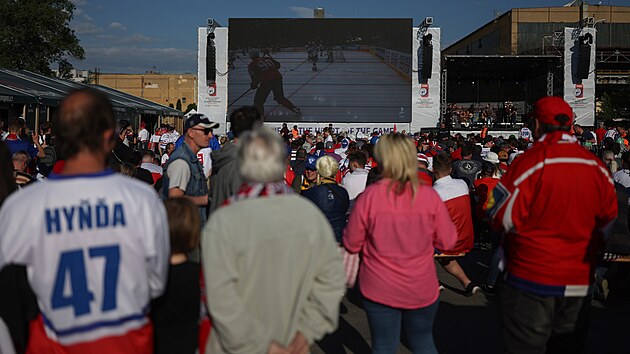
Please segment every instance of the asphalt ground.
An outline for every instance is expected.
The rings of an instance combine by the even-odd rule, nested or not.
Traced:
[[[502,352],[500,329],[499,309],[496,296],[490,296],[480,292],[470,297],[465,297],[460,283],[436,264],[439,279],[447,288],[440,294],[440,303],[434,326],[434,336],[438,352],[443,354],[460,353],[482,353],[486,354]],[[593,300],[592,304],[589,334],[586,340],[586,353],[601,354],[630,353],[630,263],[612,263],[608,274],[611,291],[607,301]],[[370,353],[370,333],[366,315],[361,307],[361,299],[357,291],[350,291],[343,300],[339,330],[313,346],[312,353]],[[470,279],[481,284],[485,279],[491,255],[490,251],[475,250],[459,260]],[[404,337],[397,353],[412,353],[404,344]]]
[[[277,52],[271,56],[281,64],[280,72],[283,76],[283,88],[285,96],[301,109],[301,114],[297,115],[274,101],[272,92],[268,97],[264,106],[266,121],[273,122],[379,122],[389,122],[398,117],[406,117],[407,123],[411,117],[411,84],[390,67],[375,56],[367,52],[353,51],[344,51],[345,62],[325,63],[326,57],[319,57],[317,65],[318,71],[312,71],[312,63],[307,61],[307,54],[303,52]],[[228,109],[228,113],[241,106],[253,104],[255,89],[238,98],[250,88],[250,79],[247,69],[250,59],[240,56],[234,62],[235,68],[230,70],[228,76],[228,102],[232,105]]]

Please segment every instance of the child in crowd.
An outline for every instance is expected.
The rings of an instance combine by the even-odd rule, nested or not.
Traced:
[[[152,318],[154,326],[154,333],[155,353],[195,353],[198,348],[200,308],[200,264],[189,261],[187,256],[189,252],[198,248],[200,240],[200,220],[197,207],[191,202],[183,198],[178,198],[165,201],[169,225],[171,248],[170,266],[167,286],[164,294],[152,303]]]

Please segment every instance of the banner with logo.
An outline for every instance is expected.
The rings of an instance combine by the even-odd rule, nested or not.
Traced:
[[[441,33],[440,28],[428,28],[426,34],[431,36],[430,43],[432,46],[432,60],[431,77],[427,79],[421,79],[419,73],[422,69],[423,46],[429,43],[423,43],[423,38],[417,38],[418,29],[413,27],[412,32],[413,44],[412,49],[413,67],[412,80],[412,115],[411,130],[414,132],[419,131],[423,128],[433,128],[437,126],[440,115],[440,107],[441,57],[441,50],[440,41]]]
[[[575,123],[586,126],[594,126],[595,122],[595,66],[596,30],[593,28],[585,28],[580,31],[573,28],[565,28],[564,74],[564,98],[572,108],[576,116]],[[592,36],[589,70],[589,74],[587,79],[580,79],[577,75],[579,44],[579,37],[589,34]]]
[[[228,28],[224,27],[215,28],[214,32],[215,38],[213,39],[216,51],[216,81],[207,81],[207,65],[206,60],[207,56],[208,30],[207,26],[198,28],[198,90],[197,111],[209,117],[212,121],[220,123],[219,131],[225,131],[226,127],[227,101],[227,87],[228,83],[227,79],[228,65]]]

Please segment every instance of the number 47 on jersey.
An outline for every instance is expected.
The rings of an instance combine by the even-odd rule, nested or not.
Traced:
[[[82,249],[72,250],[61,253],[60,256],[51,299],[51,305],[53,310],[68,307],[72,307],[76,317],[90,313],[90,304],[94,299],[94,294],[90,291],[88,287],[86,267],[86,255],[89,262],[99,258],[104,258],[104,263],[103,288],[101,311],[104,312],[114,310],[117,305],[116,298],[119,268],[120,262],[120,250],[118,245],[88,248],[87,252]],[[70,282],[70,294],[65,294],[64,291],[67,280]]]

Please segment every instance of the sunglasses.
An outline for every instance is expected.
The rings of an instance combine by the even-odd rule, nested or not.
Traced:
[[[205,135],[208,135],[212,133],[212,128],[190,128],[193,130],[203,131]]]

